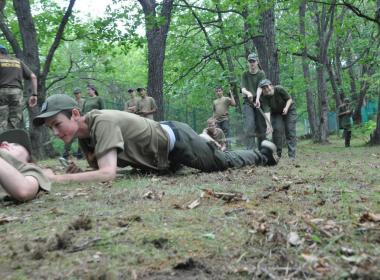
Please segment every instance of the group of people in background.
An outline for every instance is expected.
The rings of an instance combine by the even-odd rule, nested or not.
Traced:
[[[273,132],[272,139],[277,148],[277,156],[282,157],[282,148],[285,140],[288,147],[288,155],[290,159],[295,159],[296,153],[296,126],[297,116],[295,103],[286,90],[281,86],[275,86],[267,79],[264,71],[260,69],[258,56],[254,53],[248,55],[248,70],[243,73],[241,79],[241,90],[243,97],[244,131],[244,141],[247,150],[251,150],[256,148],[260,148],[262,142],[267,139],[267,135]],[[229,107],[236,105],[232,90],[229,91],[229,97],[223,96],[223,88],[219,86],[215,88],[216,99],[213,102],[213,117],[207,121],[208,127],[199,135],[214,142],[221,149],[231,149],[229,115]]]

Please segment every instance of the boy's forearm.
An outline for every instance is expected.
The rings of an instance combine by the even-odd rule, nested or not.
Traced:
[[[28,176],[28,178],[22,174],[14,167],[4,160],[5,159],[0,158],[0,184],[9,195],[14,198],[20,201],[26,201],[34,198],[37,193],[38,193],[39,187],[38,181],[34,177]]]
[[[54,182],[62,183],[75,182],[99,182],[108,181],[114,179],[116,176],[116,170],[112,171],[114,170],[109,169],[103,170],[99,169],[99,170],[84,172],[68,174],[56,174],[50,177],[50,179]]]

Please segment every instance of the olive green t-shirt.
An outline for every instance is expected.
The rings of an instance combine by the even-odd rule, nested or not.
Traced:
[[[150,97],[151,96],[147,96],[144,98],[140,98],[137,102],[137,106],[136,110],[137,112],[141,112],[150,111],[157,108],[154,98]],[[144,117],[152,120],[154,119],[154,115],[153,113],[148,115],[142,116]]]
[[[133,97],[135,98],[130,98],[126,103],[125,101],[124,110],[125,111],[129,110],[127,109],[131,107],[136,107],[135,110],[136,112],[137,106],[136,108],[137,104],[137,103],[139,99],[138,97]]]
[[[19,59],[10,57],[6,55],[0,55],[0,87],[4,87],[6,86],[10,87],[14,87],[22,89],[23,88],[22,83],[23,78],[29,80],[33,72]]]
[[[287,91],[281,86],[274,86],[274,94],[271,96],[263,96],[261,104],[262,108],[264,112],[270,112],[276,114],[282,114],[284,108],[286,104],[286,103],[291,97]],[[294,108],[294,101],[290,107]]]
[[[214,117],[218,122],[223,121],[228,119],[228,110],[232,103],[232,99],[231,98],[222,96],[222,97],[217,99],[213,101],[213,115]]]
[[[242,74],[241,81],[241,88],[245,88],[252,93],[254,100],[256,97],[256,92],[260,81],[264,79],[265,79],[266,76],[264,71],[263,70],[259,70],[257,73],[253,74],[248,71],[246,71]],[[244,101],[246,102],[246,97],[244,97]]]
[[[93,110],[85,115],[85,120],[89,128],[90,135],[89,138],[79,139],[79,144],[89,163],[93,167],[97,167],[97,163],[96,159],[102,156],[112,149],[117,149],[117,165],[120,167],[131,166],[144,169],[163,170],[169,166],[168,156],[169,150],[169,144],[167,135],[159,123],[128,112],[115,110]]]
[[[40,189],[41,189],[45,191],[50,191],[51,187],[51,183],[48,178],[44,175],[43,171],[39,167],[34,164],[30,163],[24,163],[18,160],[7,153],[3,151],[0,151],[0,157],[4,159],[6,161],[11,165],[16,168],[19,172],[25,176],[31,176],[37,179]]]
[[[88,97],[84,102],[82,112],[85,113],[89,112],[94,109],[96,109],[100,110],[105,109],[105,107],[104,100],[99,96],[95,96],[93,97]]]

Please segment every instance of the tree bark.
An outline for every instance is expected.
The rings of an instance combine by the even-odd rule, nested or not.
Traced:
[[[311,86],[311,80],[307,55],[308,50],[306,40],[305,20],[306,6],[306,0],[300,4],[299,9],[299,15],[300,21],[299,25],[303,48],[302,49],[302,64],[303,72],[306,88],[306,96],[308,117],[309,121],[312,139],[315,141],[317,141],[320,134],[319,131],[319,124],[318,119],[316,113],[315,105],[315,101]]]
[[[334,5],[336,1],[334,0],[331,6],[328,7],[326,4],[322,4],[321,12],[315,3],[313,3],[312,7],[314,14],[314,19],[317,26],[318,38],[316,44],[318,51],[318,63],[316,71],[317,77],[317,87],[318,91],[320,120],[319,125],[321,126],[319,127],[320,133],[319,142],[324,143],[328,143],[328,101],[326,84],[325,73],[325,67],[328,63],[328,48],[331,37],[333,31],[333,27],[334,17],[336,6]]]
[[[260,20],[259,29],[262,36],[255,37],[253,40],[254,44],[256,47],[260,61],[260,63],[267,76],[271,81],[274,85],[280,84],[279,66],[278,59],[278,52],[275,40],[275,20],[274,3],[268,8],[263,11],[260,16]]]
[[[158,109],[156,115],[156,120],[163,120],[164,118],[163,98],[164,66],[166,43],[167,35],[169,30],[172,10],[173,6],[173,0],[163,0],[161,4],[161,10],[158,14],[156,10],[158,6],[157,2],[154,0],[138,0],[143,9],[145,18],[146,34],[148,45],[148,82],[147,93],[155,99]]]
[[[380,143],[380,89],[378,89],[378,107],[377,118],[376,127],[372,134],[371,140],[370,143],[373,144],[379,145]],[[380,33],[380,0],[377,0],[376,20],[377,22],[378,30],[379,35]]]

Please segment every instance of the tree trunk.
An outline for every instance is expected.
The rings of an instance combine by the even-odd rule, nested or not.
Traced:
[[[139,0],[144,12],[145,17],[146,35],[148,43],[148,82],[147,93],[155,99],[158,109],[156,115],[156,120],[164,120],[163,97],[164,66],[166,43],[167,35],[169,30],[173,0],[164,0],[161,5],[161,11],[159,14],[155,11],[158,5],[155,0]]]
[[[300,28],[300,32],[303,46],[302,65],[304,77],[306,88],[306,93],[307,109],[310,127],[312,139],[315,141],[317,141],[320,134],[319,131],[319,124],[318,119],[316,113],[315,105],[315,101],[311,87],[311,81],[308,61],[307,60],[307,53],[308,51],[306,41],[305,21],[306,5],[306,1],[303,1],[299,7]]]
[[[278,57],[278,52],[275,40],[275,20],[274,3],[270,8],[263,11],[260,16],[260,24],[259,28],[260,32],[263,36],[259,36],[254,38],[253,40],[257,50],[261,65],[267,76],[275,86],[276,85],[280,84],[279,68]]]
[[[336,1],[334,0],[331,6],[327,7],[326,3],[322,5],[321,11],[319,11],[319,7],[314,2],[311,7],[313,8],[315,24],[317,25],[318,39],[316,43],[318,50],[318,62],[316,71],[317,77],[317,87],[318,91],[320,120],[319,125],[320,134],[319,141],[322,143],[328,143],[328,101],[326,84],[325,73],[324,74],[325,68],[328,64],[328,48],[331,37],[333,31],[333,27],[334,17],[336,6],[334,5]]]
[[[373,144],[379,145],[380,143],[380,91],[378,88],[378,107],[377,118],[376,127],[374,131],[373,132],[370,143]],[[380,35],[380,0],[377,0],[377,6],[376,17],[378,25],[378,32]]]
[[[380,89],[378,92],[378,103],[377,120],[376,124],[377,123],[376,127],[371,136],[370,144],[375,145],[380,145]]]

